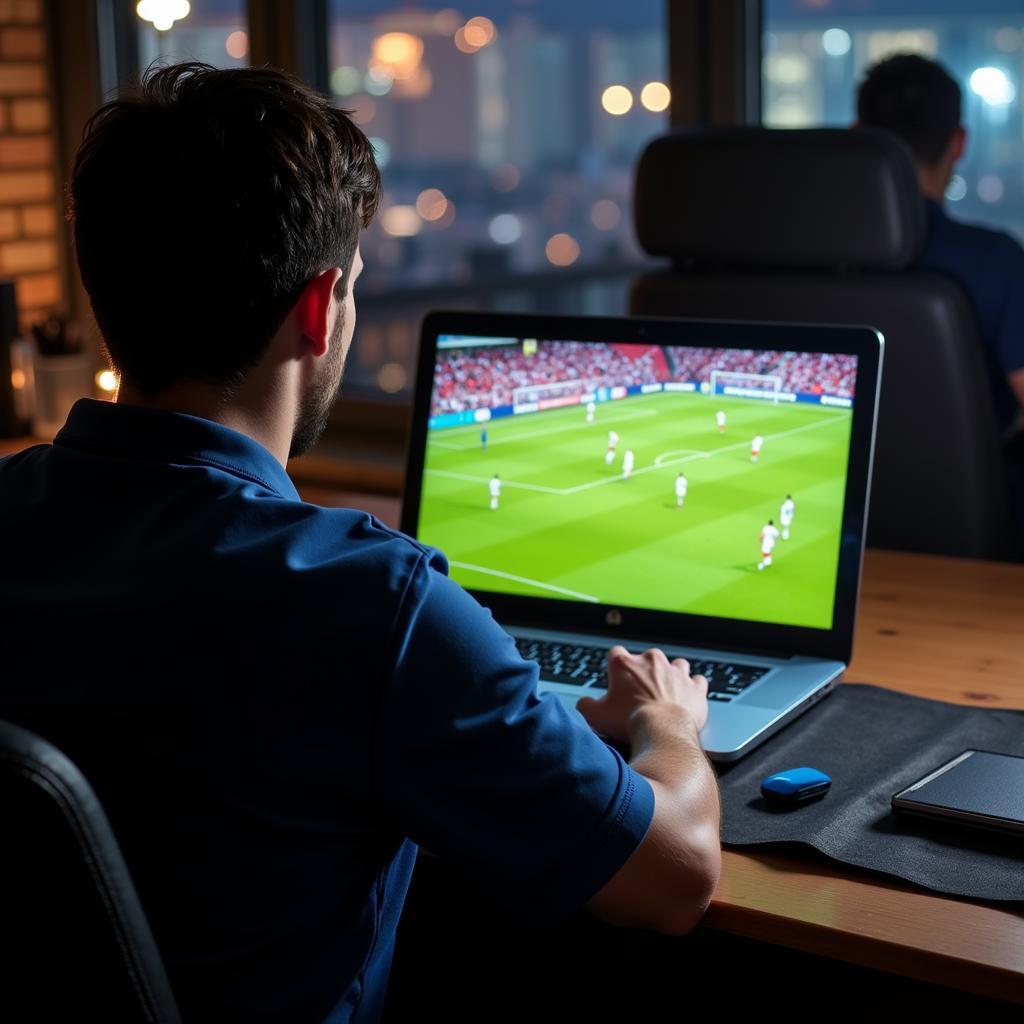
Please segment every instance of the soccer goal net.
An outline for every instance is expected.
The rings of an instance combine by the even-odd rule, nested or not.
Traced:
[[[778,405],[780,391],[782,390],[782,378],[778,376],[748,373],[712,370],[709,382],[709,396],[722,395],[769,400]]]
[[[514,389],[513,394],[513,401],[515,405],[531,403],[548,403],[567,404],[574,399],[578,400],[584,391],[583,380],[574,380],[522,386]]]

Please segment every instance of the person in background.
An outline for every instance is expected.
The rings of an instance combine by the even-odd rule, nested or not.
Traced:
[[[869,68],[857,94],[857,124],[882,129],[899,137],[911,148],[927,210],[927,244],[919,263],[924,268],[947,273],[961,284],[974,310],[988,370],[998,426],[1008,444],[1018,451],[1024,426],[1024,247],[1006,232],[960,222],[949,217],[942,203],[955,167],[964,154],[968,134],[961,122],[961,88],[940,63],[917,55],[903,54],[887,58]]]

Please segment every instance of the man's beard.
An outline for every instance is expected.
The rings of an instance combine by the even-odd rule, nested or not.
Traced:
[[[344,330],[343,318],[339,316],[329,342],[328,361],[319,379],[314,382],[301,400],[289,453],[289,459],[306,453],[314,447],[326,428],[332,408],[339,394],[344,367],[342,344]]]

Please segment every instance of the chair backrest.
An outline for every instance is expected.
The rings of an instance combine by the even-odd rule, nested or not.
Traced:
[[[984,358],[971,308],[958,283],[946,276],[914,268],[925,242],[925,212],[911,156],[900,140],[879,132],[863,130],[774,131],[765,129],[719,129],[680,133],[654,140],[643,154],[637,171],[635,209],[638,241],[652,255],[670,257],[673,267],[641,276],[632,284],[631,313],[713,319],[868,325],[881,330],[886,340],[867,541],[871,546],[981,558],[1004,558],[1011,548],[1006,481]]]
[[[0,721],[0,932],[0,1019],[38,1021],[88,1019],[176,1024],[180,1017],[164,967],[119,848],[95,793],[75,765],[49,742],[15,725]]]

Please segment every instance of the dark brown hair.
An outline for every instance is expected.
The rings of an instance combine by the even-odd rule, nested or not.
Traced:
[[[104,105],[87,122],[68,192],[80,273],[112,363],[125,379],[149,397],[182,380],[203,380],[219,386],[226,398],[263,353],[307,282],[333,266],[343,268],[341,288],[346,289],[360,231],[370,223],[380,202],[381,182],[370,142],[349,117],[292,75],[266,68],[220,70],[192,61],[149,70],[134,93]]]
[[[943,156],[961,120],[961,91],[959,85],[938,62],[913,54],[900,54],[881,61],[870,68],[858,91],[857,107],[859,124],[884,130],[903,138],[920,164],[933,167]]]

